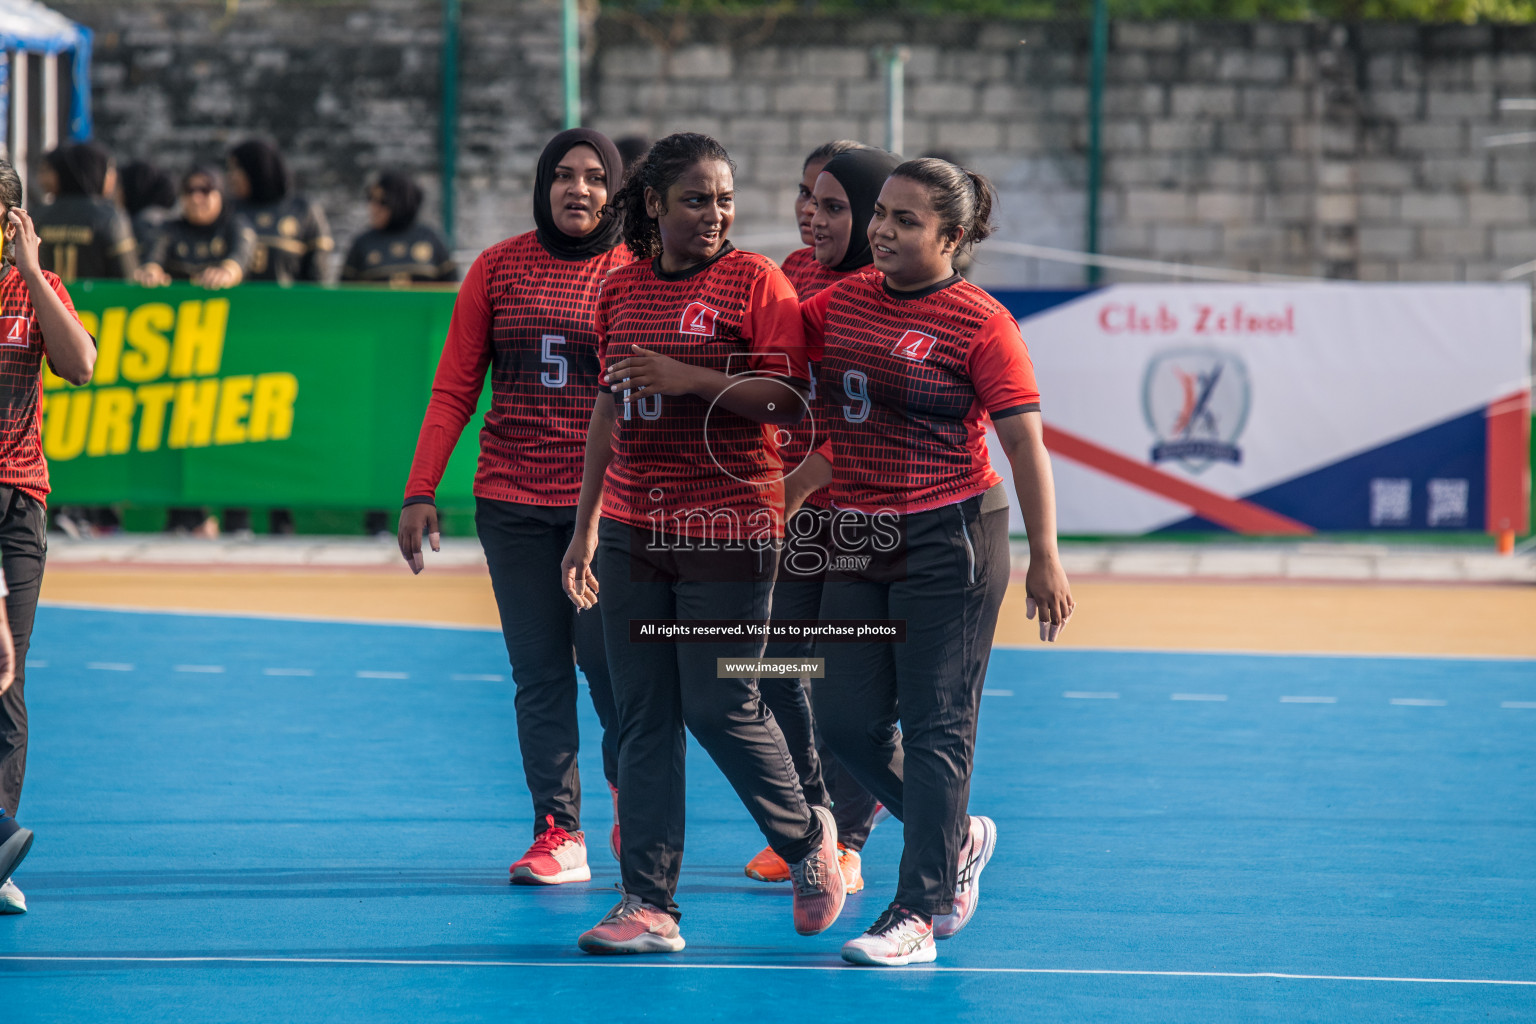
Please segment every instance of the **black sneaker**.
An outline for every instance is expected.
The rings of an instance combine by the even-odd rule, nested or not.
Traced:
[[[20,825],[0,807],[0,880],[8,879],[26,856],[33,842],[33,833]]]

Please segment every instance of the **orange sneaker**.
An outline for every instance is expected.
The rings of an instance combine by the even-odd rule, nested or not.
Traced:
[[[847,894],[853,894],[862,891],[864,884],[861,871],[861,853],[849,850],[840,842],[838,846],[839,856],[839,868],[843,878]]]
[[[582,832],[571,833],[553,824],[553,816],[546,816],[547,828],[537,836],[527,852],[510,867],[511,884],[553,885],[581,881],[589,881],[591,877],[587,861],[584,836]]]
[[[789,866],[771,847],[766,847],[749,862],[745,869],[745,874],[749,877],[762,882],[774,883],[789,882],[791,877]]]

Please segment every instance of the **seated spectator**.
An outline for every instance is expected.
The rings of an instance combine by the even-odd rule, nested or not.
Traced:
[[[170,174],[145,161],[133,161],[120,168],[118,175],[118,196],[122,206],[130,218],[137,245],[138,258],[141,263],[145,260],[163,226],[176,216],[177,196],[176,182]]]
[[[410,177],[398,171],[385,171],[368,189],[368,213],[371,229],[358,237],[351,245],[342,272],[343,282],[386,282],[395,287],[409,287],[412,283],[456,281],[458,276],[456,266],[440,234],[429,226],[418,223],[417,218],[422,201],[422,191]]]
[[[55,198],[49,203],[30,211],[40,239],[39,258],[43,269],[56,273],[66,285],[78,279],[130,279],[138,265],[137,249],[129,218],[110,197],[116,191],[115,170],[109,153],[100,146],[90,142],[60,146],[43,157]]]
[[[321,260],[335,248],[326,218],[318,205],[293,191],[292,178],[282,155],[274,145],[260,140],[248,140],[232,148],[227,155],[228,184],[236,211],[249,221],[256,232],[257,244],[247,281],[273,281],[286,284],[298,281],[320,282],[323,278]]]
[[[182,215],[165,225],[134,279],[146,286],[161,286],[176,281],[189,281],[207,288],[226,288],[239,284],[247,273],[256,244],[255,235],[248,223],[225,204],[222,178],[217,167],[205,164],[194,167],[184,177],[180,188]]]

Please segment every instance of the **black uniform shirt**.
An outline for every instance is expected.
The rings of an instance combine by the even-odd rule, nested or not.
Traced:
[[[42,268],[54,272],[66,283],[79,279],[125,279],[131,276],[138,264],[135,239],[128,216],[110,199],[80,195],[66,195],[47,205],[31,212],[41,242],[39,253]]]
[[[398,286],[419,282],[450,282],[458,279],[457,268],[441,236],[431,227],[419,223],[400,231],[370,230],[362,234],[351,244],[342,273],[343,281],[386,282]]]
[[[189,280],[204,270],[227,260],[233,260],[244,272],[248,272],[256,244],[255,234],[244,218],[236,215],[227,215],[207,226],[196,226],[181,218],[166,222],[145,262],[159,264],[174,280]]]
[[[321,280],[320,256],[335,248],[326,219],[319,205],[302,196],[291,195],[274,202],[262,204],[239,202],[234,209],[247,219],[255,231],[257,244],[247,280],[284,282]]]

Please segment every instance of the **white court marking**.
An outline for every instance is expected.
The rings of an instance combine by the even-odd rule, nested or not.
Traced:
[[[1337,704],[1337,697],[1329,696],[1280,696],[1280,703],[1309,704]]]
[[[451,676],[452,681],[469,681],[500,682],[504,681],[504,676],[493,674],[457,673]]]
[[[982,690],[982,696],[987,696],[1010,697],[1014,696],[1014,691],[1010,689],[1000,689],[991,688]]]
[[[292,677],[311,677],[315,675],[314,670],[302,668],[292,668],[270,667],[263,669],[263,674],[269,676]]]
[[[1446,706],[1446,700],[1415,698],[1391,698],[1390,704],[1398,706],[1433,707],[1439,707]]]
[[[130,663],[104,662],[88,662],[86,668],[91,670],[125,672],[130,672],[135,670],[135,666]]]
[[[843,963],[805,965],[739,964],[663,962],[600,958],[563,961],[529,961],[350,958],[227,956],[184,956],[180,957],[0,955],[0,962],[71,963],[262,964],[470,967],[644,969],[776,971],[846,971],[859,969]],[[1275,972],[1171,971],[1123,969],[911,966],[902,974],[925,973],[1216,978],[1423,984],[1515,986],[1536,987],[1536,980],[1332,975]]]
[[[1175,693],[1170,695],[1170,699],[1174,701],[1219,702],[1224,702],[1228,700],[1228,696],[1223,694],[1179,693]]]
[[[355,674],[357,678],[370,679],[404,680],[409,678],[409,673],[394,671],[359,670]]]
[[[1064,691],[1062,697],[1066,699],[1103,700],[1116,700],[1120,698],[1120,693],[1114,692]]]
[[[1504,709],[1536,709],[1536,701],[1505,701],[1501,703],[1500,707]]]
[[[49,667],[49,662],[46,660],[38,660],[36,661],[29,661],[26,667],[30,669],[41,668],[45,668]]]
[[[224,666],[220,665],[192,665],[176,665],[174,671],[182,673],[215,674],[223,674],[226,670]]]

